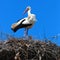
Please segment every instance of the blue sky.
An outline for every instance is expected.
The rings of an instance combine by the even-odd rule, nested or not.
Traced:
[[[31,35],[35,38],[38,39],[42,39],[45,37],[43,36],[49,37],[54,36],[58,34],[60,34],[60,1],[58,0],[0,0],[0,31],[11,34],[17,37],[22,37],[24,33],[24,29],[22,29],[18,30],[15,34],[11,29],[11,25],[17,21],[19,19],[23,18],[27,16],[27,14],[23,16],[22,15],[23,12],[27,6],[31,6],[32,10],[31,12],[35,14],[36,14],[37,21],[33,27],[33,29],[32,27],[29,31],[29,35]],[[58,45],[60,45],[60,37],[59,35],[58,39],[54,39],[50,40],[52,41]]]

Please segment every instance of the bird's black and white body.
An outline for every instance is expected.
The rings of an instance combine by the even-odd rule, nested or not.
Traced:
[[[27,11],[28,13],[28,17],[22,19],[15,23],[11,26],[11,28],[15,33],[18,29],[23,28],[25,28],[25,35],[29,34],[28,33],[28,29],[30,29],[34,24],[36,20],[35,14],[31,14],[30,10],[31,12],[31,7],[27,7],[25,11],[24,10],[24,15]]]

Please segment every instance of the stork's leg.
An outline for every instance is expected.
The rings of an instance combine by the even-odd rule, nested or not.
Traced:
[[[28,30],[29,29],[25,28],[24,35],[25,39],[28,39]]]

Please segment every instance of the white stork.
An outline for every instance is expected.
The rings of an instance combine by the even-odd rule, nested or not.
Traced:
[[[25,28],[25,37],[29,36],[28,35],[28,29],[30,29],[32,27],[36,20],[35,14],[31,14],[31,7],[29,5],[24,12],[24,15],[27,11],[28,13],[28,17],[22,19],[15,23],[11,26],[11,29],[15,32],[19,29],[21,28]]]

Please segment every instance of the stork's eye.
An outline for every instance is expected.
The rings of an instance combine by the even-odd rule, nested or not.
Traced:
[[[32,7],[28,6],[27,9],[30,10],[31,8]]]

